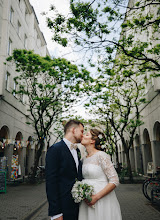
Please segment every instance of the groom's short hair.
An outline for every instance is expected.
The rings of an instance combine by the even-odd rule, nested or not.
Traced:
[[[69,130],[70,128],[79,126],[80,124],[84,127],[83,123],[77,120],[70,120],[65,124],[64,129],[64,133],[66,134]]]

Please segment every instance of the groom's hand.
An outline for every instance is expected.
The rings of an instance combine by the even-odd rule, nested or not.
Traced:
[[[63,220],[63,216],[61,216],[55,219],[56,220]]]

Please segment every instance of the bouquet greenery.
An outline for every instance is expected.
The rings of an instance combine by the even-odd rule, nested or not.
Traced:
[[[75,203],[80,203],[82,200],[87,199],[90,203],[92,199],[91,196],[93,194],[94,190],[93,186],[89,185],[85,183],[82,182],[84,181],[76,181],[74,185],[73,186],[72,191],[71,191],[73,199],[74,199]]]

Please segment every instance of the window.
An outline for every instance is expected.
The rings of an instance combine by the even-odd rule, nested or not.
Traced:
[[[16,96],[16,89],[17,85],[15,81],[14,82],[14,89],[13,96],[17,97]]]
[[[19,21],[18,22],[18,30],[17,30],[19,37],[21,33],[21,25]]]
[[[10,9],[10,19],[9,17],[10,23],[13,23],[13,14],[14,12],[12,6]]]
[[[5,85],[6,90],[10,91],[9,90],[9,78],[10,74],[7,72],[6,72]]]
[[[8,48],[8,55],[11,55],[12,45],[12,41],[9,37]]]
[[[24,40],[24,46],[27,50],[27,35],[25,33]]]

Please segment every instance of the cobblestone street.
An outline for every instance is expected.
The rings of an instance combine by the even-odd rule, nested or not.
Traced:
[[[29,185],[23,184],[16,186],[8,186],[7,188],[7,192],[6,194],[2,193],[0,195],[0,220],[14,219],[21,220],[25,219],[28,215],[34,211],[43,204],[46,199],[45,190],[45,184],[43,183],[44,184],[34,185]]]
[[[159,212],[154,208],[152,207],[150,203],[144,196],[142,192],[142,184],[122,184],[116,189],[118,199],[120,203],[122,214],[123,220],[156,220],[160,219],[160,212]]]
[[[6,194],[0,194],[0,220],[14,219],[21,220],[49,220],[48,213],[48,205],[46,202],[45,187],[45,183],[35,186],[23,185],[8,187]],[[116,189],[116,193],[121,207],[123,220],[160,220],[160,212],[155,209],[151,205],[143,195],[141,189],[141,184],[122,184]]]

